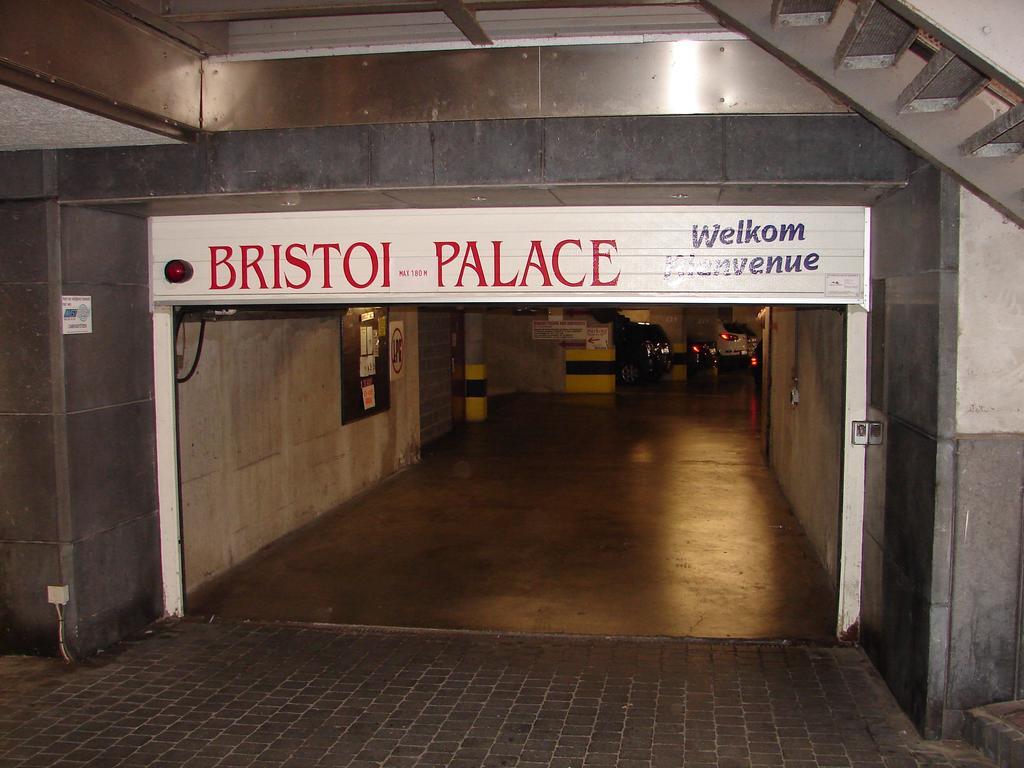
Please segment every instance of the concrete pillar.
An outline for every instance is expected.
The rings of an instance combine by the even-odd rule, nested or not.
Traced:
[[[614,393],[616,387],[615,350],[613,346],[608,350],[567,349],[565,362],[566,374],[565,391],[569,393]]]
[[[0,475],[0,652],[56,653],[57,613],[47,602],[47,585],[68,585],[71,599],[65,608],[66,635],[73,651],[88,654],[153,621],[162,609],[154,463],[151,353],[146,222],[136,217],[58,206],[52,181],[52,157],[46,153],[0,153],[0,179],[21,179],[19,189],[0,187],[0,229],[6,234],[0,246],[0,335],[20,342],[0,348],[0,440],[5,449]],[[91,296],[93,304],[93,333],[62,335],[61,295]],[[35,162],[39,176],[23,171]]]
[[[487,380],[484,335],[484,310],[470,310],[465,312],[465,339],[466,361],[465,386],[466,402],[466,420],[472,422],[484,422],[487,418]]]
[[[959,276],[955,334],[949,333],[949,347],[955,342],[956,385],[947,387],[950,398],[955,395],[956,458],[947,480],[953,496],[951,534],[953,543],[942,551],[953,553],[950,566],[942,569],[949,594],[949,662],[942,735],[955,735],[969,709],[996,701],[1019,699],[1024,693],[1024,677],[1020,662],[1024,652],[1021,599],[1024,526],[1021,501],[1024,483],[1024,344],[1020,332],[1024,291],[1024,266],[1021,261],[1024,231],[968,190],[959,189],[959,224],[955,233]]]

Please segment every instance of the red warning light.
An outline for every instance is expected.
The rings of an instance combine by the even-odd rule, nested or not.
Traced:
[[[194,270],[191,264],[183,260],[176,259],[166,263],[164,270],[165,277],[167,281],[173,284],[185,283],[193,277]]]

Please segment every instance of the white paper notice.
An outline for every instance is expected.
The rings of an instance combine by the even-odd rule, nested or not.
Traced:
[[[371,380],[371,382],[363,382],[361,389],[364,409],[365,410],[373,409],[376,405],[375,400],[375,387]]]
[[[360,377],[374,376],[376,373],[376,357],[372,355],[364,355],[359,358],[360,362]]]
[[[91,296],[62,296],[62,328],[64,334],[92,334],[92,301]]]
[[[368,326],[362,326],[360,329],[360,355],[376,355],[375,343],[376,337],[375,328]]]

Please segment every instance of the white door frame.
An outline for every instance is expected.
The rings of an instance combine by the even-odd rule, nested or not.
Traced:
[[[867,368],[868,360],[868,312],[856,305],[847,308],[845,391],[843,473],[837,624],[836,635],[845,638],[858,621],[860,613],[866,446],[852,445],[846,431],[852,421],[866,419],[868,394]],[[175,384],[173,308],[156,306],[153,311],[154,375],[154,403],[156,415],[157,481],[165,615],[182,616],[184,609],[184,574],[182,557],[181,502],[179,495],[179,478]]]
[[[839,569],[837,622],[836,631],[837,637],[845,639],[855,635],[852,631],[859,622],[861,602],[862,554],[865,492],[866,445],[853,445],[849,430],[853,421],[867,419],[868,393],[868,311],[858,306],[848,306],[846,315],[845,396],[844,422],[841,426],[843,439]]]
[[[173,307],[160,307],[153,308],[154,388],[154,401],[156,428],[157,480],[160,540],[164,597],[164,613],[168,616],[182,616],[184,609],[184,591],[182,554],[177,437],[175,363]]]

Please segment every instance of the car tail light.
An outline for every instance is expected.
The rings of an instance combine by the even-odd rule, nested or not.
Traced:
[[[756,367],[759,365],[759,361],[757,357],[751,357],[750,364],[751,367]]]
[[[736,335],[728,333],[721,333],[720,338],[726,341],[738,341],[740,337]]]

